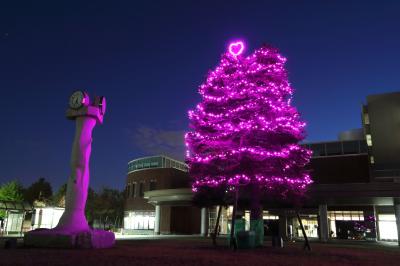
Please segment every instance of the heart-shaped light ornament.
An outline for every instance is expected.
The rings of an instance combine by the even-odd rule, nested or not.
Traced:
[[[229,48],[229,53],[234,56],[238,56],[239,55],[243,52],[244,48],[244,43],[241,41],[238,41],[230,43]]]

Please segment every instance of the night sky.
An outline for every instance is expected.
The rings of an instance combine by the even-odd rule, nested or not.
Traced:
[[[307,124],[307,141],[335,140],[339,131],[360,127],[360,109],[368,94],[400,91],[400,1],[209,1],[77,1],[0,1],[0,81],[1,103],[0,126],[0,184],[16,178],[26,186],[41,177],[48,179],[55,190],[66,181],[69,174],[70,151],[74,133],[74,123],[64,118],[69,96],[76,89],[83,89],[93,94],[106,96],[108,105],[104,124],[95,128],[91,161],[91,187],[98,188],[105,186],[120,188],[124,186],[128,161],[141,156],[163,153],[183,159],[183,133],[188,127],[187,110],[195,106],[200,100],[197,89],[210,69],[216,66],[230,39],[243,38],[248,44],[247,53],[267,42],[277,47],[288,60],[289,79],[295,89],[294,102]]]

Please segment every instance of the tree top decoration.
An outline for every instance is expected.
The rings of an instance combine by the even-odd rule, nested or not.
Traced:
[[[189,172],[193,180],[193,191],[197,191],[202,186],[214,187],[219,186],[233,187],[244,184],[256,184],[267,190],[278,190],[282,192],[290,190],[301,192],[312,182],[308,171],[303,168],[310,161],[311,151],[297,144],[305,137],[304,128],[307,124],[301,120],[300,116],[295,107],[291,106],[293,91],[288,81],[287,73],[284,67],[287,58],[280,55],[277,49],[265,44],[247,57],[242,56],[245,46],[243,41],[234,41],[228,47],[227,52],[223,54],[220,63],[214,70],[210,71],[204,83],[198,88],[202,99],[195,109],[189,111],[190,126],[191,131],[185,134],[185,139],[187,150],[187,162],[189,166]]]

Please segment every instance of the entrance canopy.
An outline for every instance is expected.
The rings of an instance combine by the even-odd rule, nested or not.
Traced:
[[[20,211],[31,211],[33,210],[33,206],[30,204],[26,202],[22,202],[10,201],[0,200],[0,210],[4,210],[13,211],[13,210]]]
[[[193,193],[190,188],[182,188],[180,189],[170,189],[158,190],[148,191],[144,193],[144,198],[147,199],[150,204],[159,205],[190,206],[193,197]]]

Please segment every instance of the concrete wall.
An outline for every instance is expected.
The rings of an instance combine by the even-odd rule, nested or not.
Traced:
[[[372,146],[371,148],[375,163],[373,168],[386,170],[393,169],[400,169],[400,144],[400,93],[387,93],[389,94],[372,95],[367,97],[367,111],[369,116],[370,124],[369,126],[372,138]]]
[[[188,206],[175,206],[171,208],[171,232],[177,234],[200,234],[201,210],[202,209],[194,207]]]
[[[171,232],[171,207],[169,206],[161,206],[160,225],[160,233],[163,234],[170,234]]]

